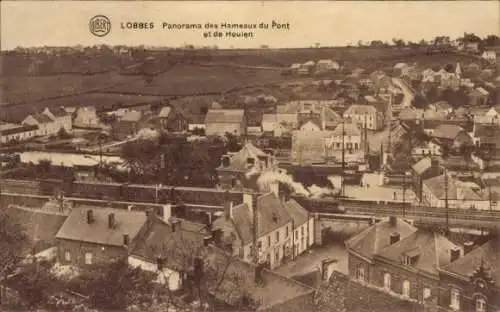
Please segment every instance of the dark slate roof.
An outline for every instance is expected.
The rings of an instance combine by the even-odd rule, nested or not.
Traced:
[[[267,311],[288,301],[308,295],[313,296],[314,288],[305,285],[293,279],[282,276],[263,268],[262,275],[262,283],[258,285],[255,281],[256,266],[252,264],[242,261],[231,256],[214,246],[208,246],[208,251],[204,258],[205,260],[205,277],[210,280],[220,280],[221,282],[215,294],[216,299],[232,306],[238,306],[245,297],[250,299],[257,304],[259,311]],[[218,283],[209,282],[208,291],[213,293]],[[221,278],[220,274],[224,274],[224,278]]]
[[[257,229],[259,237],[267,234],[283,226],[292,220],[285,207],[281,201],[274,192],[270,192],[257,198],[256,206],[258,214],[258,224]]]
[[[47,123],[52,122],[51,118],[44,114],[36,114],[31,116],[39,123]]]
[[[38,129],[38,126],[36,125],[31,125],[33,126],[27,125],[19,125],[19,126],[3,130],[0,131],[0,134],[3,135],[10,135],[24,132],[29,131],[33,131]]]
[[[299,226],[303,224],[309,220],[309,214],[307,210],[305,209],[298,203],[293,199],[286,201],[285,206],[287,211],[290,215],[294,222],[294,226]]]
[[[56,117],[61,117],[68,116],[69,114],[63,107],[59,107],[51,110],[49,111]]]
[[[66,219],[66,216],[61,214],[45,212],[38,209],[33,209],[11,206],[7,212],[19,221],[25,229],[27,235],[31,240],[31,246],[29,252],[37,253],[38,252],[55,245],[56,234],[59,231]]]
[[[426,172],[432,165],[432,161],[430,157],[427,157],[423,158],[412,166],[412,168],[416,173],[420,175]]]
[[[205,124],[218,123],[239,123],[243,121],[244,115],[244,109],[210,109],[207,114],[205,120]]]
[[[423,308],[416,303],[408,301],[366,285],[351,280],[348,276],[337,271],[334,271],[327,282],[320,287],[316,295],[316,312],[386,312],[388,311],[409,312],[419,311]]]
[[[164,221],[157,219],[144,240],[138,242],[131,254],[133,256],[137,256],[152,263],[156,263],[158,255],[165,258],[164,266],[168,268],[179,271],[185,270],[191,263],[192,257],[203,248],[203,239],[206,233],[205,231],[206,225],[195,223],[185,220],[179,220],[180,227],[173,232],[172,229],[172,224],[165,223]]]
[[[403,220],[397,218],[395,225],[391,225],[390,220],[384,220],[377,223],[364,230],[357,235],[351,238],[345,243],[348,248],[366,257],[371,258],[382,249],[389,246],[391,233],[396,232],[400,233],[400,239],[404,239],[416,231],[416,229]]]
[[[400,241],[388,246],[377,254],[378,257],[381,257],[397,263],[402,263],[402,258],[404,255],[415,256],[415,260],[410,266],[432,274],[437,274],[439,268],[444,266],[450,263],[451,248],[458,247],[450,241],[444,236],[440,234],[422,229],[417,231],[409,236],[400,240]]]
[[[464,129],[458,126],[454,125],[442,124],[435,128],[432,134],[432,137],[443,139],[450,139],[452,140],[456,138],[461,131],[464,131]]]
[[[257,229],[257,234],[259,238],[283,226],[292,220],[292,219],[285,206],[277,196],[273,192],[259,196],[254,204],[254,208],[257,212],[259,221]],[[223,231],[230,231],[238,235],[244,245],[251,243],[253,240],[253,225],[254,223],[251,209],[249,208],[247,204],[240,204],[232,208],[232,220],[225,217],[219,218],[213,222],[212,229],[220,229]]]
[[[496,285],[500,285],[500,268],[498,265],[500,262],[500,249],[498,240],[491,240],[476,248],[464,256],[441,269],[446,272],[449,272],[460,275],[467,278],[471,277],[480,267],[482,265],[491,278],[492,278]]]
[[[224,168],[238,170],[248,171],[247,164],[247,159],[252,158],[257,161],[258,157],[267,157],[268,155],[264,152],[256,147],[251,143],[247,143],[237,152],[230,156],[230,162],[229,166]]]
[[[87,223],[87,212],[90,208],[79,207],[72,210],[64,224],[57,234],[57,239],[64,239],[108,245],[123,246],[123,235],[128,233],[130,242],[132,242],[146,222],[147,218],[145,212],[129,211],[119,209],[103,208],[92,209],[93,213],[94,222],[90,224]],[[112,229],[108,228],[108,215],[113,212],[115,215],[116,226]]]

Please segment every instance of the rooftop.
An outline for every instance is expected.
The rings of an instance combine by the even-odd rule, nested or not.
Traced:
[[[372,105],[371,105],[352,104],[344,113],[344,117],[346,115],[353,115],[351,114],[358,115],[364,115],[366,114],[373,115],[377,113],[377,109]]]
[[[57,239],[63,239],[100,244],[118,246],[123,246],[123,235],[128,233],[131,243],[146,223],[147,218],[145,212],[128,211],[119,209],[103,208],[94,209],[90,208],[79,207],[73,209],[57,234]],[[108,217],[112,212],[115,217],[115,224],[111,229],[108,225]],[[89,210],[92,210],[93,221],[89,224],[87,219]]]
[[[205,124],[216,123],[239,123],[243,121],[244,117],[244,109],[210,109],[207,114],[205,120]]]
[[[394,262],[401,263],[404,256],[408,256],[414,259],[410,265],[410,266],[432,274],[437,274],[439,268],[451,263],[451,249],[458,247],[442,235],[434,232],[419,229],[419,230],[393,244],[388,246],[379,252],[377,256],[390,260]]]
[[[346,246],[356,252],[366,257],[371,258],[382,249],[390,245],[390,235],[394,232],[400,233],[400,239],[404,239],[416,231],[416,229],[403,220],[396,218],[394,224],[391,224],[391,221],[386,219],[375,224],[362,231],[362,232],[346,241]]]

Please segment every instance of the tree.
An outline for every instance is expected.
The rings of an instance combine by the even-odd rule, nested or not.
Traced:
[[[38,308],[47,305],[50,297],[50,293],[58,289],[58,281],[54,275],[50,271],[52,263],[45,261],[36,261],[22,268],[21,272],[9,279],[9,284],[17,290],[24,304],[26,304],[28,308]]]
[[[156,175],[160,164],[159,163],[161,158],[160,151],[160,146],[157,140],[140,139],[138,140],[126,143],[122,148],[122,156],[124,159],[125,166],[129,168],[133,177],[142,176],[148,178]]]
[[[403,39],[399,38],[393,38],[392,41],[395,46],[400,47],[404,47],[405,45],[405,41]]]
[[[497,46],[495,45],[500,45],[500,39],[498,36],[494,35],[488,35],[483,41],[483,45],[486,47]]]
[[[58,137],[61,139],[67,139],[71,137],[64,127],[61,127],[58,132]]]
[[[29,239],[22,225],[14,218],[8,214],[8,210],[5,208],[0,208],[0,263],[2,264],[0,270],[0,304],[2,297],[3,283],[7,276],[14,271],[21,260],[23,255],[23,247],[29,243]]]
[[[96,267],[92,273],[97,277],[90,283],[90,300],[93,306],[98,309],[113,310],[123,310],[133,304],[151,303],[153,290],[153,275],[141,270],[141,268],[130,268],[126,260],[120,260],[113,263],[100,267]]]

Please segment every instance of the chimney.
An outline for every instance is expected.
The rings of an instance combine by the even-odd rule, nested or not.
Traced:
[[[179,230],[179,228],[181,224],[181,220],[177,219],[172,219],[171,221],[170,219],[171,227],[172,232],[175,232],[178,228]]]
[[[324,281],[328,281],[331,275],[337,268],[338,260],[334,259],[324,259],[321,264],[321,268],[322,280]]]
[[[390,216],[389,219],[389,224],[392,226],[396,226],[397,221],[396,216]]]
[[[460,248],[456,246],[450,249],[450,262],[452,262],[456,260],[460,257]]]
[[[171,204],[167,204],[162,206],[163,210],[163,220],[168,223],[172,215],[172,206]]]
[[[164,266],[164,261],[165,259],[161,256],[157,256],[156,261],[157,259],[157,268],[159,271],[163,270]]]
[[[209,236],[205,236],[203,240],[203,243],[205,247],[207,247],[212,239],[213,238]]]
[[[92,224],[94,220],[93,215],[93,210],[89,209],[91,210],[87,210],[87,222],[88,224]]]
[[[128,246],[129,244],[129,235],[127,234],[123,234],[123,245]]]
[[[474,247],[474,242],[472,241],[468,241],[464,243],[464,248],[463,246],[464,251],[464,255],[469,253]]]
[[[202,280],[204,273],[204,266],[203,259],[200,257],[195,257],[194,260],[194,278],[196,282],[200,282]]]
[[[399,241],[400,239],[400,234],[398,232],[394,232],[390,234],[390,243],[391,245]]]
[[[109,229],[113,229],[115,226],[115,215],[113,212],[108,215],[108,227]]]
[[[264,265],[260,264],[258,264],[254,269],[254,280],[255,284],[263,284],[264,282],[263,275]]]

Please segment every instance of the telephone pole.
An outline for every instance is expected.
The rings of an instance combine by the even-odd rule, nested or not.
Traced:
[[[344,120],[342,120],[342,160],[341,158],[342,164],[341,185],[341,196],[344,197],[345,195],[345,187],[344,183],[345,169],[345,148],[344,143],[345,145],[345,138],[344,140],[345,134]]]
[[[448,174],[446,169],[445,169],[444,173],[445,177],[444,175],[445,196],[445,235],[448,236],[449,234],[449,224],[448,197]]]

